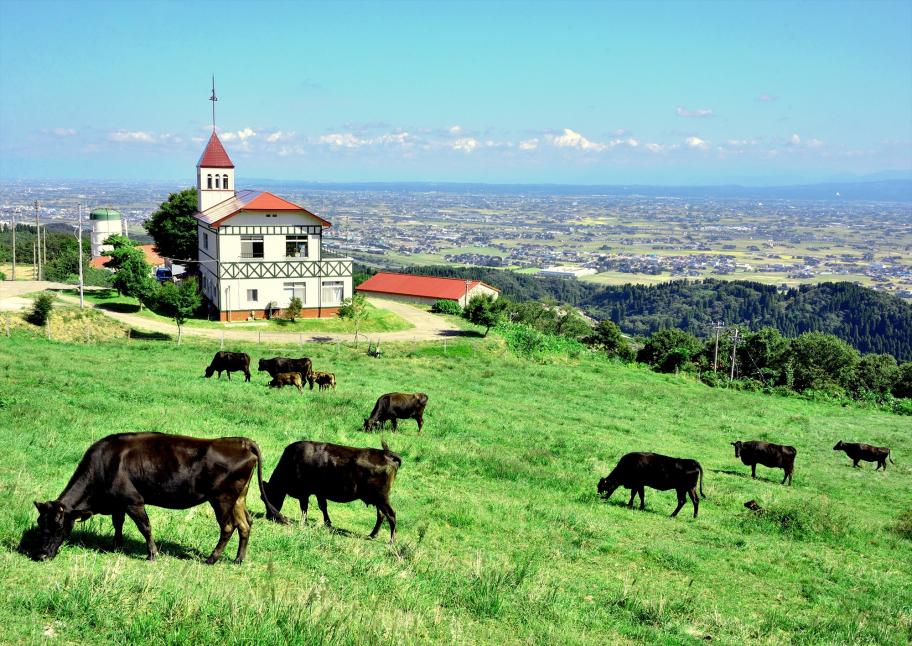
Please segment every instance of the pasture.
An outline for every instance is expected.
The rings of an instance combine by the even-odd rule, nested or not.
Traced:
[[[826,403],[727,391],[593,357],[537,363],[514,357],[495,336],[438,346],[386,344],[383,359],[371,359],[360,349],[331,345],[296,347],[232,346],[252,358],[309,355],[316,369],[335,372],[339,388],[325,393],[267,389],[268,375],[254,371],[252,382],[201,377],[218,344],[126,340],[100,344],[60,344],[17,330],[0,340],[0,540],[0,641],[12,643],[343,643],[347,644],[490,643],[690,643],[907,644],[912,635],[912,426],[908,418]],[[17,550],[37,515],[31,501],[57,498],[89,444],[110,433],[155,430],[206,437],[245,435],[260,443],[268,479],[286,445],[300,438],[379,448],[380,436],[359,430],[379,394],[396,390],[430,395],[421,436],[410,419],[384,438],[404,459],[390,498],[398,516],[397,547],[366,539],[376,513],[360,504],[328,504],[336,531],[324,529],[314,500],[306,528],[293,499],[282,510],[294,523],[283,527],[268,522],[254,485],[248,498],[254,521],[247,560],[242,566],[231,565],[236,536],[217,565],[202,564],[218,538],[217,526],[208,505],[181,511],[148,508],[160,559],[149,564],[140,534],[128,519],[124,553],[108,552],[113,531],[109,517],[94,517],[77,527],[54,561],[34,563]],[[700,460],[706,475],[698,520],[686,508],[673,520],[674,492],[646,491],[646,511],[628,510],[623,488],[607,504],[596,496],[596,486],[625,452],[647,450]],[[738,438],[790,443],[798,449],[793,487],[779,486],[783,472],[759,467],[756,482],[728,444]],[[885,473],[856,468],[832,446],[840,439],[891,446],[895,462]],[[752,498],[766,511],[760,517],[742,506]]]

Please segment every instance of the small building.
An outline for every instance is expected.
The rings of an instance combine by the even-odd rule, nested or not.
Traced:
[[[541,270],[537,275],[543,277],[574,278],[579,278],[585,276],[592,275],[597,273],[595,269],[565,266],[553,266]]]
[[[499,298],[500,290],[478,280],[436,277],[387,272],[382,272],[372,276],[354,290],[367,296],[374,296],[391,300],[432,305],[438,300],[448,300],[456,302],[464,307],[473,296],[484,294]]]

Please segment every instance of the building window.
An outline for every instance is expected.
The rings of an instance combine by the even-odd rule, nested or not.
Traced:
[[[212,183],[212,176],[213,175],[209,174],[207,176],[207,187],[208,189],[212,189],[213,188]]]
[[[286,282],[282,284],[284,291],[289,303],[293,297],[298,297],[303,305],[306,301],[306,283],[302,282]]]
[[[340,305],[344,297],[344,285],[343,281],[324,281],[322,284],[321,301],[321,305],[325,306]]]
[[[308,240],[307,236],[286,236],[286,258],[306,258],[308,255]]]
[[[209,246],[208,234],[207,233],[203,233],[203,248],[207,250],[208,250]]]
[[[245,259],[249,259],[264,258],[264,249],[263,236],[241,236],[241,257]]]
[[[247,298],[248,302],[254,303],[258,302],[258,289],[247,289]]]
[[[228,175],[226,174],[224,175],[223,176],[223,187],[224,189],[228,189],[229,188],[228,183]]]
[[[215,188],[218,189],[220,188],[220,177],[217,173],[215,176]]]

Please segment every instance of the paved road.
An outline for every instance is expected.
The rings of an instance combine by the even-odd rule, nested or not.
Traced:
[[[394,332],[376,332],[366,335],[372,340],[381,342],[400,341],[419,341],[438,340],[464,335],[464,331],[454,326],[446,320],[409,304],[369,297],[368,302],[379,308],[391,311],[415,326],[411,329]],[[282,343],[354,341],[354,334],[311,332],[277,332],[248,327],[238,328],[234,324],[223,328],[203,328],[184,326],[183,335],[190,336],[242,341],[257,341]],[[18,295],[47,289],[67,289],[73,286],[56,283],[33,281],[2,281],[0,285],[0,309],[21,309],[20,305],[29,303],[29,299],[23,299]],[[177,329],[173,324],[136,315],[96,308],[105,314],[135,329],[172,335],[176,335]],[[78,305],[78,297],[58,294],[59,300]],[[87,301],[86,307],[96,307]]]

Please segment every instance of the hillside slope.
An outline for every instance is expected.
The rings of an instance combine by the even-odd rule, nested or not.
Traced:
[[[893,529],[901,512],[912,508],[912,437],[908,419],[855,408],[716,389],[591,357],[539,365],[514,357],[495,338],[440,347],[387,345],[379,361],[346,346],[240,347],[252,357],[307,354],[318,369],[335,371],[339,390],[325,393],[270,390],[262,372],[251,383],[201,378],[216,346],[135,341],[100,345],[67,345],[15,335],[0,339],[0,424],[7,440],[0,444],[0,542],[2,642],[36,642],[51,634],[66,642],[229,643],[568,643],[701,642],[708,636],[719,643],[907,643],[912,636],[912,542]],[[398,551],[365,539],[375,515],[359,503],[328,505],[338,532],[326,531],[311,515],[307,525],[278,526],[264,521],[258,494],[248,496],[255,517],[247,563],[202,565],[218,536],[209,507],[178,511],[149,508],[153,531],[163,556],[147,564],[139,532],[128,520],[126,554],[106,553],[113,531],[108,516],[87,520],[53,562],[33,563],[15,550],[36,516],[32,501],[57,497],[89,443],[112,432],[158,430],[202,436],[247,435],[261,444],[269,476],[286,444],[304,438],[379,447],[380,437],[359,430],[377,395],[394,390],[427,392],[430,399],[421,436],[409,420],[386,439],[404,458],[391,498],[399,519]],[[646,490],[646,511],[627,510],[624,489],[606,504],[595,496],[596,484],[626,451],[649,450],[699,459],[705,470],[705,499],[695,521],[687,508],[673,520],[674,493]],[[781,472],[760,468],[755,482],[728,445],[736,439],[765,439],[793,444],[799,449],[793,487],[780,487]],[[838,439],[892,446],[895,462],[886,473],[852,469],[844,455],[831,449]],[[759,519],[742,507],[752,498],[769,512]],[[297,521],[299,512],[291,499],[283,510]]]

